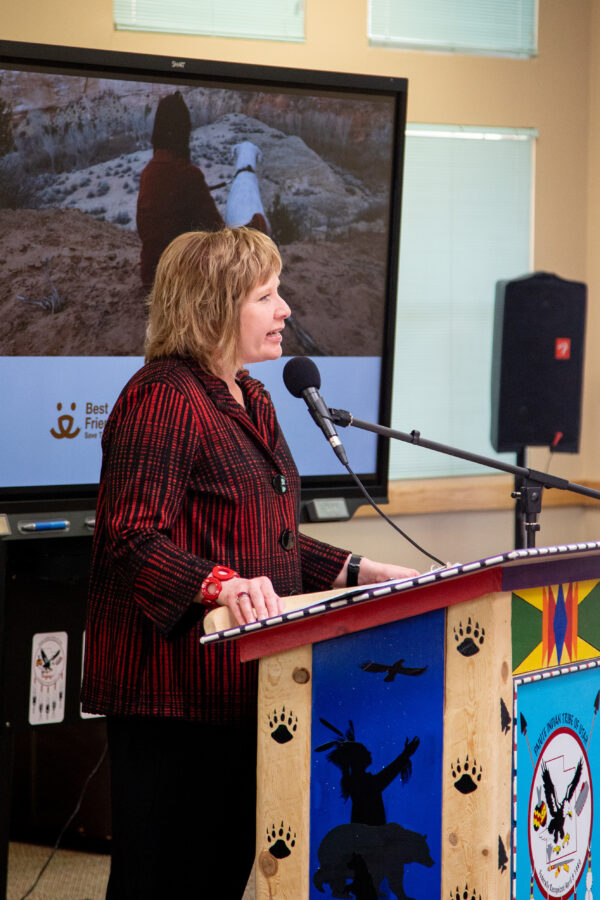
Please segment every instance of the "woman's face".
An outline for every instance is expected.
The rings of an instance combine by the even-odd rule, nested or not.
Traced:
[[[280,358],[282,351],[282,332],[285,325],[285,320],[291,313],[289,306],[278,294],[279,276],[275,273],[267,282],[252,289],[242,303],[240,311],[240,326],[237,359],[239,366]]]

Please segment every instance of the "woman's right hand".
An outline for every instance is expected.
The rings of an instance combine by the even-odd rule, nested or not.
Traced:
[[[264,575],[249,579],[238,577],[223,581],[221,591],[215,602],[219,605],[228,607],[239,625],[252,623],[258,620],[279,615],[284,612],[283,600],[277,595],[269,578]],[[200,594],[196,599],[203,602]]]

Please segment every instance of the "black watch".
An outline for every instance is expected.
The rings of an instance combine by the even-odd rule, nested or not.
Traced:
[[[347,568],[347,581],[346,583],[347,587],[356,587],[358,584],[358,578],[362,557],[357,555],[352,554],[349,560]]]

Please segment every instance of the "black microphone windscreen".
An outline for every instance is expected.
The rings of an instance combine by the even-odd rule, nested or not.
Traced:
[[[286,387],[291,394],[299,398],[302,397],[303,391],[310,387],[319,389],[321,384],[320,374],[317,365],[308,357],[294,357],[285,364],[283,371],[283,379]]]

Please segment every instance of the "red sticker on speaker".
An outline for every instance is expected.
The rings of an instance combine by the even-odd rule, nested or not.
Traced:
[[[571,338],[555,338],[555,359],[560,360],[568,360],[571,356]]]

